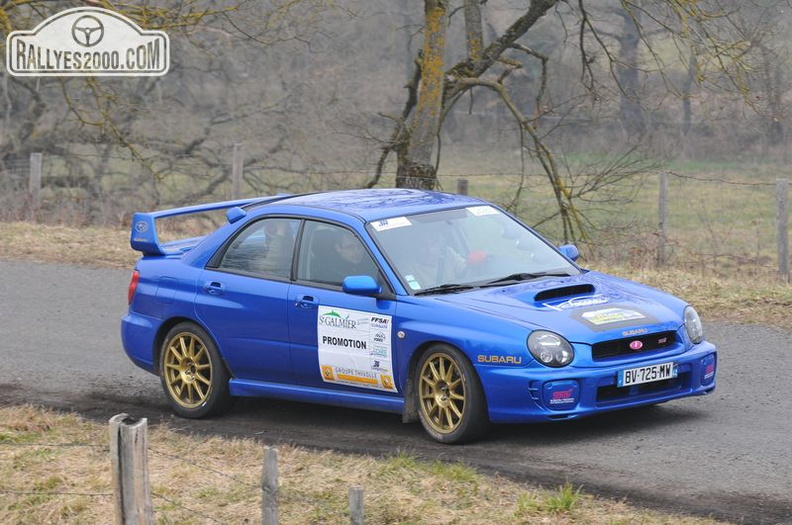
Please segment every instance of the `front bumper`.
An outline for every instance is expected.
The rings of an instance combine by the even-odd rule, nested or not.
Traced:
[[[564,368],[560,369],[538,368],[477,367],[488,402],[490,420],[494,423],[524,423],[578,418],[608,411],[660,403],[679,398],[707,394],[713,391],[716,385],[717,353],[715,346],[705,341],[679,355],[642,361],[638,364],[605,366],[596,368]],[[675,378],[625,387],[617,387],[618,371],[637,366],[648,366],[672,361],[676,365],[678,373]]]

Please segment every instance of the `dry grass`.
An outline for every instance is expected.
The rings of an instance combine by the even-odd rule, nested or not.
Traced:
[[[378,524],[594,524],[715,524],[712,520],[666,515],[634,509],[622,502],[602,500],[583,494],[571,484],[548,491],[501,478],[485,476],[464,465],[419,461],[405,454],[383,459],[311,451],[297,447],[279,447],[279,517],[283,524],[348,524],[348,488],[361,485],[365,490],[366,523]],[[31,524],[112,524],[114,515],[107,426],[83,420],[77,416],[28,406],[0,408],[0,523]],[[156,522],[161,523],[260,523],[260,479],[263,453],[261,445],[252,439],[225,439],[184,435],[164,425],[149,429],[149,468]]]
[[[23,222],[0,222],[0,253],[3,257],[38,262],[58,262],[103,267],[132,268],[139,254],[129,247],[129,231],[92,227],[77,228],[73,227],[34,224]]]
[[[781,283],[777,274],[770,271],[745,275],[738,272],[727,274],[701,269],[697,271],[673,268],[661,270],[609,266],[596,269],[646,284],[663,290],[682,298],[695,306],[705,322],[710,321],[732,322],[744,324],[756,324],[788,330],[792,327],[792,285]],[[594,262],[591,267],[600,266]]]

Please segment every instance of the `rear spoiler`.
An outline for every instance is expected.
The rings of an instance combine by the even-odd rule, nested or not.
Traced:
[[[133,249],[147,255],[170,255],[182,253],[185,249],[194,245],[200,238],[188,239],[161,244],[157,235],[156,220],[164,218],[185,215],[228,209],[227,215],[229,222],[235,222],[247,214],[241,207],[251,204],[277,200],[286,196],[280,194],[279,196],[236,200],[204,204],[145,213],[141,212],[135,213],[132,222],[130,244]]]

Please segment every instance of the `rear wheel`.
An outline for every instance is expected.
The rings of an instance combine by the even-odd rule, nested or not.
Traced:
[[[477,374],[465,356],[455,348],[445,345],[435,345],[427,350],[422,356],[417,365],[417,372],[419,415],[423,427],[436,441],[447,444],[457,444],[472,440],[482,435],[489,425],[483,391]]]
[[[227,409],[231,403],[228,384],[229,375],[213,341],[203,329],[193,323],[185,322],[174,326],[165,337],[160,358],[160,373],[162,385],[169,402],[178,415],[189,418],[197,418],[219,414]]]

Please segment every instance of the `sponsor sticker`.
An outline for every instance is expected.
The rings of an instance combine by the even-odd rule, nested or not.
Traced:
[[[494,364],[522,365],[522,357],[520,356],[487,355],[482,354],[477,356],[477,362],[481,363]]]
[[[550,405],[554,406],[574,404],[576,403],[575,393],[574,389],[571,388],[566,390],[553,391],[550,400]]]
[[[413,290],[421,290],[422,288],[420,284],[412,274],[411,274],[404,276],[408,283],[408,286]]]
[[[168,35],[162,31],[144,30],[127,17],[113,11],[97,7],[79,7],[60,12],[43,21],[32,30],[20,30],[11,32],[6,39],[6,65],[10,74],[16,76],[161,76],[168,72],[170,64],[170,44]]]
[[[606,308],[582,313],[581,317],[586,321],[596,326],[600,326],[634,320],[645,319],[646,316],[636,311],[622,308]]]
[[[608,303],[609,299],[601,295],[582,298],[573,298],[558,304],[553,305],[548,303],[543,303],[543,305],[553,309],[561,311],[571,309],[598,305]]]
[[[317,320],[318,354],[320,370],[323,381],[379,390],[397,391],[393,379],[393,357],[391,341],[392,325],[392,316],[325,306],[320,305]]]
[[[481,206],[467,207],[468,211],[475,216],[497,215],[499,214],[498,210],[491,206],[487,205]]]
[[[547,407],[553,410],[568,410],[574,408],[577,404],[579,400],[580,390],[580,386],[578,382],[574,380],[566,380],[562,381],[554,381],[544,384],[544,399]]]
[[[385,219],[373,222],[372,226],[376,231],[380,232],[392,229],[410,226],[412,225],[408,218],[404,217],[396,217],[394,218]]]

